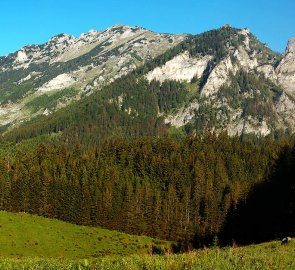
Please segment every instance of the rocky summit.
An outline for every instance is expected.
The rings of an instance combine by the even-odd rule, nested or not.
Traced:
[[[231,136],[251,133],[264,136],[277,131],[295,132],[295,38],[290,39],[285,52],[281,54],[273,51],[255,37],[248,28],[236,29],[229,25],[197,35],[177,35],[156,33],[140,27],[132,27],[121,25],[116,25],[103,31],[92,30],[78,37],[65,34],[61,34],[50,39],[46,44],[25,46],[19,51],[0,58],[0,124],[3,129],[10,129],[39,115],[48,115],[70,104],[100,91],[123,76],[128,76],[133,70],[133,75],[146,81],[151,90],[156,84],[163,90],[170,83],[169,93],[158,93],[154,100],[158,112],[156,117],[163,118],[168,126],[183,129],[187,132],[196,132],[208,129],[218,132],[226,130]],[[119,110],[125,110],[129,116],[135,109],[131,107],[137,102],[134,96],[128,96],[122,86],[116,98],[112,97],[109,102],[117,104]],[[133,98],[127,109],[122,106],[127,99]],[[174,90],[173,82],[181,84],[180,90]],[[161,108],[164,101],[165,109]],[[136,116],[140,114],[137,109]]]

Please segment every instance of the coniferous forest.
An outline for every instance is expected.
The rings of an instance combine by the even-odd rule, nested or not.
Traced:
[[[77,140],[69,142],[60,140],[39,144],[31,151],[18,151],[14,156],[6,155],[0,161],[1,178],[0,183],[0,209],[16,212],[26,212],[63,220],[82,225],[100,226],[139,235],[147,235],[159,238],[178,241],[184,247],[210,245],[217,239],[222,244],[257,242],[283,236],[287,233],[294,233],[295,207],[294,203],[295,187],[294,166],[295,150],[291,140],[285,139],[274,141],[266,138],[255,141],[229,137],[225,134],[215,135],[209,132],[199,136],[176,138],[167,136],[162,138],[146,137],[135,139],[125,139],[115,138],[106,140],[101,146],[86,147]]]

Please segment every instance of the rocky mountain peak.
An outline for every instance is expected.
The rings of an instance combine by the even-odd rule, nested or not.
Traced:
[[[295,96],[295,39],[294,37],[289,39],[286,50],[284,54],[282,59],[276,69],[276,71],[278,75],[278,80],[279,84],[283,87],[287,94],[288,94],[293,97],[294,100]]]
[[[230,28],[233,27],[229,24],[225,24],[220,28]]]
[[[75,37],[71,35],[63,33],[62,33],[60,34],[59,34],[49,39],[48,43],[62,43],[66,41],[73,40],[75,39]]]
[[[131,27],[121,24],[116,24],[106,29],[106,32],[112,32],[123,31],[131,28]]]
[[[290,38],[288,42],[287,49],[286,51],[288,52],[292,52],[295,53],[295,37],[291,37],[293,38]]]

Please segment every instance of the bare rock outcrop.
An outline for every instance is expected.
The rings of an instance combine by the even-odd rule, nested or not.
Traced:
[[[295,97],[295,38],[290,38],[288,44],[284,57],[278,66],[276,70],[276,71],[278,75],[278,80],[279,84],[283,87],[286,92],[293,97]]]

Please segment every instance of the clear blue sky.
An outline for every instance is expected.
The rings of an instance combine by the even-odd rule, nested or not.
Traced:
[[[101,30],[118,23],[132,26],[137,25],[159,32],[174,33],[190,33],[195,34],[221,26],[227,23],[239,28],[247,27],[263,42],[267,43],[270,48],[280,52],[284,51],[288,38],[295,35],[295,0],[195,0],[120,0],[34,0],[0,0],[0,23],[1,29],[0,56],[17,50],[27,44],[38,44],[46,42],[51,37],[60,33],[67,33],[77,36],[91,29]]]

